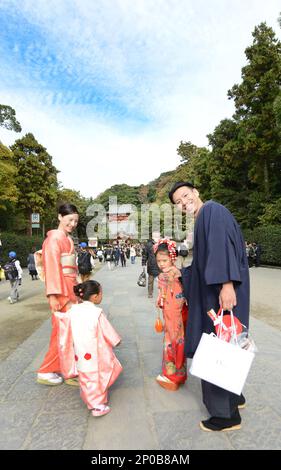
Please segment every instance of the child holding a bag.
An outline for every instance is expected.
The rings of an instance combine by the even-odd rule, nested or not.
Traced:
[[[95,417],[102,416],[110,412],[110,408],[107,403],[108,399],[108,389],[115,381],[123,369],[120,363],[113,352],[113,348],[119,344],[121,339],[104,314],[101,308],[98,307],[102,300],[102,289],[100,284],[93,280],[89,280],[77,285],[73,288],[75,295],[83,302],[73,305],[70,310],[71,327],[74,345],[75,357],[78,373],[81,397]]]
[[[188,311],[181,284],[177,277],[170,281],[167,275],[161,272],[158,278],[158,289],[159,291],[156,306],[162,309],[164,322],[164,340],[163,349],[162,372],[156,379],[159,385],[168,390],[175,391],[178,389],[180,384],[184,384],[187,378],[186,365],[186,360],[184,352],[185,333]],[[153,247],[156,258],[157,264],[160,270],[173,266],[176,258],[176,242],[166,239],[160,239]]]

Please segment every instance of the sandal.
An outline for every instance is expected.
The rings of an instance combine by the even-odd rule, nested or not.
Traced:
[[[78,387],[80,386],[78,377],[72,377],[74,378],[69,378],[64,380],[64,383],[68,385],[74,386],[78,386]]]
[[[93,416],[96,417],[102,416],[108,414],[111,410],[111,408],[107,405],[103,404],[96,407],[91,410]]]
[[[156,380],[159,385],[167,390],[174,391],[178,390],[179,386],[179,384],[173,382],[166,377],[162,375],[158,375],[156,379]]]

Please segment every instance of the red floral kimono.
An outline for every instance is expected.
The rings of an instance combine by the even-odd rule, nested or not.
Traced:
[[[181,284],[177,278],[170,282],[168,280],[168,276],[162,273],[158,278],[158,289],[159,287],[158,304],[163,311],[164,327],[163,358],[162,365],[162,375],[165,376],[173,382],[179,384],[184,384],[187,378],[186,365],[186,360],[184,352],[185,333],[188,311]]]
[[[42,257],[46,290],[46,295],[56,294],[60,303],[62,313],[67,311],[73,303],[77,303],[77,299],[73,291],[73,287],[77,284],[77,269],[75,259],[75,254],[73,241],[71,237],[66,235],[62,230],[57,229],[49,231],[42,247]],[[52,316],[52,332],[48,352],[47,352],[38,372],[43,373],[55,372],[62,373],[61,367],[62,355],[59,351],[59,322],[54,313]],[[70,364],[74,362],[73,353],[70,348],[68,353],[66,348],[62,354],[71,354],[73,357],[65,357],[66,362]],[[69,378],[74,375],[71,373],[66,377],[64,372],[64,378]],[[72,369],[68,366],[69,370]]]

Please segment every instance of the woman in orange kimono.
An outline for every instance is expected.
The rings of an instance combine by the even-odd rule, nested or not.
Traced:
[[[186,324],[188,313],[186,302],[180,281],[177,277],[172,281],[168,281],[168,275],[161,273],[158,278],[158,286],[159,292],[157,302],[157,306],[161,308],[163,312],[164,324],[164,340],[163,349],[162,372],[156,379],[160,386],[169,390],[174,391],[178,389],[180,384],[184,384],[187,378],[186,365],[186,358],[184,352],[184,348]],[[156,255],[156,259],[159,269],[162,270],[173,265],[176,257],[176,242],[165,239],[161,239],[153,247]]]
[[[48,385],[59,385],[64,381],[61,376],[62,370],[66,370],[62,363],[70,364],[74,363],[74,355],[73,348],[63,349],[59,352],[59,322],[56,316],[57,312],[61,312],[61,315],[69,310],[72,304],[78,302],[72,288],[77,284],[77,275],[76,258],[73,241],[70,234],[77,226],[79,218],[77,208],[71,204],[64,204],[59,207],[58,215],[59,223],[58,229],[49,231],[42,247],[42,257],[44,277],[46,289],[46,293],[52,314],[52,330],[49,349],[38,371],[37,380],[38,383]],[[68,373],[63,373],[65,382],[71,385],[79,385],[77,379],[73,379],[73,371]]]
[[[95,281],[89,280],[77,285],[74,289],[75,294],[84,302],[72,306],[69,312],[71,321],[71,327],[75,352],[75,358],[77,366],[80,388],[81,397],[87,406],[95,417],[104,415],[110,412],[110,408],[107,403],[108,401],[108,389],[115,381],[123,369],[120,363],[113,352],[113,348],[119,344],[121,339],[107,319],[101,308],[95,306],[101,303],[102,299],[102,290],[100,284]]]

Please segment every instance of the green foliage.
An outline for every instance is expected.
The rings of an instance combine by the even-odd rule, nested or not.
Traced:
[[[210,197],[211,188],[210,184],[211,180],[210,173],[210,162],[211,152],[205,147],[198,147],[190,142],[191,141],[185,142],[181,141],[180,145],[177,150],[177,152],[181,157],[183,162],[187,164],[182,166],[184,167],[178,169],[177,176],[179,177],[177,180],[189,181],[194,184],[194,186],[200,190],[201,195],[203,199]]]
[[[22,138],[17,140],[11,147],[13,154],[13,160],[17,169],[17,174],[15,180],[17,186],[20,193],[18,205],[26,215],[26,223],[28,228],[31,212],[39,212],[43,218],[49,210],[55,204],[57,196],[57,176],[58,170],[52,165],[52,158],[47,152],[45,148],[34,138],[33,134],[29,133]]]
[[[248,174],[249,182],[257,186],[264,194],[265,199],[270,200],[272,187],[281,192],[281,177],[280,154],[279,148],[280,144],[280,137],[274,110],[274,104],[280,92],[281,80],[281,43],[276,37],[274,31],[263,22],[253,32],[254,43],[244,51],[249,62],[242,70],[242,81],[240,85],[235,84],[228,94],[229,98],[234,99],[236,110],[234,118],[239,125],[239,139],[242,150],[248,162]]]
[[[2,249],[2,253],[1,257],[4,262],[8,260],[8,255],[9,251],[15,251],[20,262],[22,267],[27,267],[27,256],[31,251],[34,246],[37,249],[41,249],[43,241],[42,237],[32,237],[21,235],[17,235],[13,233],[1,232]]]
[[[280,151],[281,137],[279,116],[280,118],[281,52],[281,44],[277,39],[272,29],[262,23],[253,32],[254,43],[245,51],[248,62],[246,66],[242,68],[242,84],[235,84],[228,93],[229,98],[234,99],[236,109],[233,119],[222,120],[213,133],[208,136],[212,151],[208,168],[211,176],[211,197],[226,205],[234,214],[243,227],[253,227],[265,220],[277,220],[269,215],[269,209],[281,195],[281,164]],[[264,217],[265,207],[269,207]]]
[[[12,107],[5,105],[1,105],[0,103],[0,127],[4,127],[6,129],[11,130],[15,132],[21,132],[21,127],[20,123],[16,120],[16,115],[15,111]]]
[[[7,210],[7,206],[11,203],[16,203],[18,199],[18,190],[16,186],[15,179],[17,171],[12,159],[12,152],[0,142],[0,209]]]
[[[269,226],[257,227],[252,230],[244,230],[244,235],[245,239],[249,242],[255,242],[261,245],[261,263],[271,265],[281,265],[281,225],[267,225]]]
[[[280,224],[281,226],[281,197],[272,203],[268,203],[264,205],[264,210],[263,214],[259,217],[260,224],[263,225],[275,225]]]
[[[142,187],[142,198],[139,192],[139,187],[135,186],[129,186],[125,184],[115,185],[111,187],[102,193],[96,198],[95,197],[94,202],[98,204],[102,204],[107,211],[109,208],[109,197],[117,197],[117,204],[132,204],[139,207],[141,203],[141,199],[143,199],[143,184]]]
[[[279,135],[281,135],[281,91],[278,96],[276,98],[274,103],[274,107],[273,108],[279,132]]]

